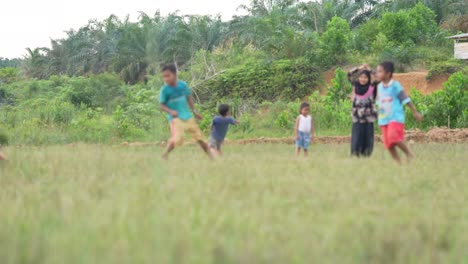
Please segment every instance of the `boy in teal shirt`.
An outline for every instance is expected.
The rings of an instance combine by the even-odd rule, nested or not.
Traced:
[[[207,154],[211,157],[208,145],[205,140],[202,133],[194,119],[194,115],[199,120],[203,118],[195,109],[193,101],[191,98],[191,91],[186,82],[177,80],[177,70],[175,65],[165,65],[162,70],[162,74],[165,85],[161,88],[160,97],[160,101],[161,109],[167,113],[167,117],[170,123],[171,131],[171,138],[162,157],[167,159],[169,154],[175,147],[180,145],[183,143],[184,135],[186,132],[190,134],[194,140],[198,143]]]

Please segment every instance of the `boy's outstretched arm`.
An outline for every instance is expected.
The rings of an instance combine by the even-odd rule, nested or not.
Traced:
[[[413,115],[417,121],[421,121],[423,120],[423,116],[418,112],[416,108],[412,102],[410,102],[407,104],[410,109],[412,110],[413,114]]]
[[[178,116],[178,112],[174,110],[171,109],[164,104],[162,102],[160,105],[161,110],[167,113],[173,117],[174,117],[174,118]]]
[[[187,101],[189,105],[190,109],[191,109],[195,116],[198,120],[202,120],[203,118],[203,116],[195,109],[195,105],[192,98],[189,96],[187,96]]]

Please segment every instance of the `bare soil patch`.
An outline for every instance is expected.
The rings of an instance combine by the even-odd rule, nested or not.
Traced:
[[[426,71],[417,71],[419,72],[397,73],[394,76],[395,80],[397,80],[401,83],[407,93],[413,88],[415,88],[424,94],[428,94],[443,88],[443,84],[448,80],[449,75],[443,75],[434,77],[433,79],[429,81],[426,79],[428,72]],[[335,77],[334,70],[328,70],[323,73],[324,84],[323,87],[319,87],[321,92],[323,93],[326,91],[326,87],[332,84],[331,80]]]
[[[459,143],[468,142],[468,128],[460,129],[434,128],[427,132],[419,130],[410,130],[406,131],[406,140],[410,142],[423,143]],[[294,138],[259,138],[255,139],[245,139],[241,140],[227,141],[227,144],[239,144],[243,145],[248,144],[294,144]],[[351,136],[319,136],[314,139],[314,143],[327,144],[336,144],[349,143],[351,139]],[[381,136],[376,136],[375,138],[376,142],[381,142]]]
[[[405,140],[411,143],[468,143],[468,128],[458,129],[450,129],[441,127],[443,128],[434,128],[426,132],[419,130],[406,130]],[[225,144],[236,145],[263,144],[294,144],[295,141],[293,137],[288,138],[258,138],[235,140],[226,140]],[[323,144],[345,144],[350,143],[351,136],[319,136],[314,139],[314,143]],[[132,142],[134,143],[125,142],[119,145],[125,147],[139,147],[160,146],[162,147],[166,145],[165,140],[160,142]],[[381,137],[379,135],[375,136],[375,142],[382,142]],[[193,142],[188,141],[184,144],[188,145],[193,144]]]

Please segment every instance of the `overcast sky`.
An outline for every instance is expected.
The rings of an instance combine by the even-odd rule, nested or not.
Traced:
[[[138,17],[138,11],[142,11],[150,15],[159,9],[163,15],[179,10],[183,14],[221,14],[224,20],[230,19],[236,12],[237,7],[242,4],[248,4],[250,0],[168,0],[164,1],[158,0],[9,0],[1,2],[0,21],[0,57],[12,58],[24,56],[26,47],[49,47],[50,39],[60,38],[64,36],[64,31],[72,28],[77,29],[85,24],[91,19],[103,20],[113,13],[122,18],[129,13],[133,21]]]

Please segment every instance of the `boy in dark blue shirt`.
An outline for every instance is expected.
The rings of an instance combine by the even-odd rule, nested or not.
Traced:
[[[228,105],[223,104],[218,107],[218,111],[220,115],[215,117],[212,122],[212,127],[211,134],[209,142],[209,145],[213,153],[218,155],[222,155],[221,146],[223,143],[227,133],[229,125],[235,125],[239,123],[236,120],[230,116],[230,110]]]

